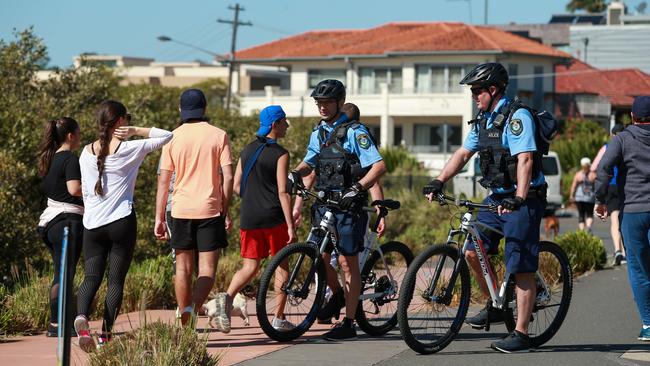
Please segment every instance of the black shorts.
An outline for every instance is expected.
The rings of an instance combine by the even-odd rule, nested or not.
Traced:
[[[171,239],[171,248],[177,250],[198,250],[200,252],[205,252],[227,247],[227,236],[225,228],[224,216],[217,216],[217,217],[202,219],[190,219],[172,218],[171,225],[171,231],[173,235]]]
[[[614,211],[620,210],[620,203],[617,186],[613,185],[608,186],[608,192],[606,200],[607,210],[610,215]]]
[[[595,203],[591,202],[576,202],[576,206],[578,210],[578,222],[580,223],[584,223],[586,218],[593,218],[594,209]]]

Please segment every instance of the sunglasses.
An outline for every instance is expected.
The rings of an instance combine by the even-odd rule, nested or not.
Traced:
[[[486,88],[482,87],[473,87],[469,89],[471,90],[472,95],[476,96],[480,95],[483,91],[487,90]]]

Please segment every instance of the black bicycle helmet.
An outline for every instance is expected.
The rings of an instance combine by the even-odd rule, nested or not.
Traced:
[[[505,89],[508,84],[509,77],[507,72],[503,65],[499,63],[485,63],[477,66],[468,73],[460,82],[461,85],[464,84],[470,85],[477,84],[487,87],[493,85]]]
[[[339,100],[345,99],[346,95],[345,87],[341,81],[334,79],[326,79],[319,82],[314,89],[311,94],[311,98],[325,98]]]

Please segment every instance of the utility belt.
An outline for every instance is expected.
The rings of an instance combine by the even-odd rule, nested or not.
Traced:
[[[343,191],[326,191],[323,200],[330,200],[338,202],[340,201],[343,195]],[[368,193],[366,192],[361,192],[358,196],[357,194],[356,202],[358,206],[363,206],[367,201],[368,197]]]
[[[547,197],[547,193],[548,187],[547,182],[542,185],[529,188],[528,193],[526,199],[536,198],[546,202]],[[492,194],[495,198],[500,200],[506,198],[515,197],[516,191],[507,193],[494,193]]]

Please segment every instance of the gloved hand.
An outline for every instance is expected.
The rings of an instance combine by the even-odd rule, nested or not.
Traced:
[[[358,195],[363,191],[363,187],[359,183],[355,183],[352,187],[345,190],[339,202],[341,209],[346,210],[350,209]]]
[[[288,191],[291,195],[295,195],[297,194],[299,189],[304,188],[301,175],[298,171],[293,170],[289,173],[287,183],[287,193]]]
[[[509,197],[502,200],[501,205],[503,208],[511,211],[515,211],[519,209],[522,205],[524,201],[524,199],[520,197],[516,196],[514,197]]]
[[[436,195],[440,193],[442,193],[444,187],[444,183],[437,179],[433,180],[423,187],[422,193],[425,195],[432,194]]]

